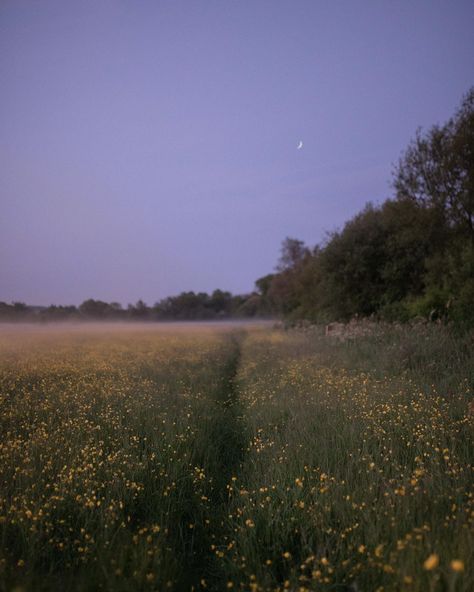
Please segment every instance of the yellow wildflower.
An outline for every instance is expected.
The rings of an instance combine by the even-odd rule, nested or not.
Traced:
[[[463,572],[464,570],[464,562],[460,560],[452,560],[450,564],[451,569],[456,572]]]
[[[430,571],[436,568],[439,564],[439,556],[436,554],[431,554],[425,561],[423,564],[424,569],[428,571]]]

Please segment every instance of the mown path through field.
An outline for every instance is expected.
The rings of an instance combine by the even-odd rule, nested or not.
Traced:
[[[185,552],[187,565],[183,572],[183,576],[177,587],[184,591],[203,588],[218,590],[224,589],[226,579],[220,563],[216,559],[219,554],[219,545],[228,538],[225,527],[229,495],[228,484],[241,470],[248,444],[245,423],[242,416],[241,407],[236,381],[241,357],[242,343],[246,336],[241,332],[229,335],[227,359],[222,367],[220,382],[217,387],[208,393],[210,409],[200,426],[200,432],[197,439],[196,462],[202,466],[212,485],[209,496],[212,515],[207,519],[210,524],[198,524],[190,532],[183,523],[182,533],[186,533]],[[191,504],[189,518],[193,517],[194,509]],[[185,515],[184,522],[189,517]]]

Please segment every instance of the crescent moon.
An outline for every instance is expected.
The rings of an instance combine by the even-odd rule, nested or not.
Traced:
[[[299,143],[297,147],[298,151],[299,150],[303,147],[303,142],[301,141],[299,141]]]

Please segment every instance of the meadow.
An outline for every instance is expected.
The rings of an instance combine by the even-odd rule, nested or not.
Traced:
[[[322,329],[284,331],[264,324],[91,325],[0,328],[0,591],[91,590],[146,590],[353,591],[468,591],[474,589],[473,551],[474,547],[473,429],[474,335],[455,336],[449,329],[436,325],[382,327],[373,333],[346,340],[325,337]]]

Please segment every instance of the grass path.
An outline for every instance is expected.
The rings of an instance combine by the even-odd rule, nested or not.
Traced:
[[[220,379],[216,387],[207,393],[209,406],[207,414],[200,426],[196,441],[195,463],[201,466],[211,485],[209,496],[212,514],[190,531],[184,527],[182,531],[187,533],[185,562],[187,566],[176,589],[186,591],[202,588],[213,590],[223,590],[227,577],[222,571],[222,564],[218,559],[223,541],[230,540],[231,534],[226,532],[229,496],[229,483],[241,470],[247,448],[248,442],[236,381],[241,357],[242,346],[245,336],[243,332],[235,332],[226,337],[227,358],[220,371]],[[190,521],[196,512],[191,504],[189,514]],[[184,520],[188,520],[188,515],[184,515]]]

